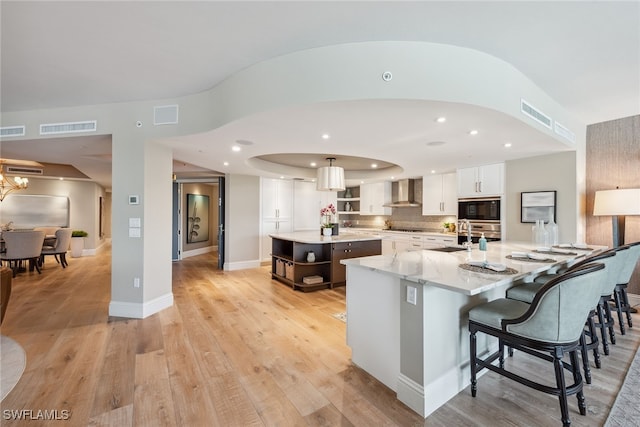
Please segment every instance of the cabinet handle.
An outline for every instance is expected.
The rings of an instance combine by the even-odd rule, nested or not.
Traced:
[[[482,192],[482,183],[481,181],[477,184],[479,184],[479,192]]]

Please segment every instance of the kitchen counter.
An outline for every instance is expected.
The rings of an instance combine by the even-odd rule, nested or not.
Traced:
[[[548,255],[554,262],[517,261],[505,258],[513,252],[531,252],[535,249],[531,244],[514,242],[492,242],[488,244],[487,261],[494,263],[502,263],[515,270],[515,274],[500,274],[478,273],[462,269],[458,265],[473,261],[480,261],[483,257],[476,244],[470,253],[464,251],[447,253],[434,250],[420,250],[398,253],[394,256],[374,256],[340,261],[347,267],[346,303],[347,307],[347,344],[352,348],[352,361],[397,393],[397,398],[423,417],[427,416],[469,385],[469,352],[468,311],[475,306],[505,296],[506,290],[516,283],[532,281],[537,274],[593,252],[592,250],[571,250],[578,255]],[[497,341],[490,338],[484,338],[477,343],[478,354],[483,356],[497,349]],[[605,248],[592,246],[596,252]]]
[[[380,237],[372,235],[344,232],[340,232],[340,234],[331,236],[322,236],[318,230],[318,232],[312,231],[299,231],[301,232],[278,233],[268,235],[272,238],[275,238],[283,240],[288,240],[294,242],[312,244],[317,244],[341,242],[349,242],[373,240],[380,240]]]

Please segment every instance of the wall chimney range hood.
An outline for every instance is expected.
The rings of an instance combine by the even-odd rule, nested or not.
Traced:
[[[388,207],[417,207],[421,206],[421,203],[417,202],[414,197],[414,193],[415,179],[404,179],[392,183],[392,193],[395,197],[393,198],[396,200],[383,206]]]

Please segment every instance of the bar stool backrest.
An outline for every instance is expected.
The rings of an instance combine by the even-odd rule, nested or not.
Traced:
[[[527,312],[518,319],[503,320],[503,328],[508,332],[513,333],[532,340],[553,343],[569,343],[579,340],[590,311],[597,305],[601,295],[601,281],[606,280],[607,272],[603,263],[592,263],[566,272],[554,278],[547,283],[538,291]]]
[[[624,255],[625,260],[620,266],[617,277],[616,284],[628,284],[635,268],[640,258],[640,242],[634,242],[625,246],[629,249],[619,255]]]

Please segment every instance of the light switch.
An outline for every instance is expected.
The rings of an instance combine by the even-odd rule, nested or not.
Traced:
[[[129,237],[136,238],[140,238],[141,236],[141,229],[139,228],[129,228]]]
[[[141,218],[129,218],[129,227],[141,228]]]
[[[413,286],[407,286],[407,296],[406,298],[408,303],[415,305],[417,304],[417,288]]]

